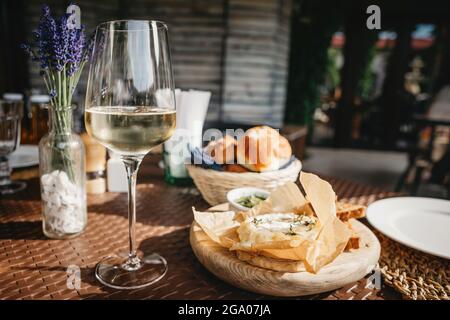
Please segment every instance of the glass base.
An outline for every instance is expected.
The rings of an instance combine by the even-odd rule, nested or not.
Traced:
[[[168,269],[167,261],[161,256],[155,253],[151,253],[140,258],[136,256],[133,260],[123,256],[114,255],[106,257],[97,264],[95,272],[96,278],[104,285],[116,289],[137,289],[145,287],[159,281],[166,273]]]
[[[10,183],[5,185],[0,185],[0,193],[1,195],[12,194],[20,191],[26,188],[26,183],[22,181],[14,181]]]

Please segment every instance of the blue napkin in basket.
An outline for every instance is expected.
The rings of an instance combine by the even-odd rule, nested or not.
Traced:
[[[188,148],[191,154],[191,163],[195,165],[201,166],[202,168],[215,170],[218,171],[224,171],[224,168],[219,164],[214,161],[214,159],[204,152],[204,150],[198,147],[192,147],[188,144]],[[278,169],[283,169],[289,166],[296,158],[293,154],[288,162],[283,165]]]
[[[218,171],[224,171],[223,167],[219,164],[216,163],[213,158],[212,158],[207,154],[205,153],[203,149],[196,147],[192,147],[188,144],[188,149],[190,150],[191,154],[191,163],[195,165],[201,166],[202,168],[215,170]]]

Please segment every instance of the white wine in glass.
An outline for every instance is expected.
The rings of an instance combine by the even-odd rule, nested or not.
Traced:
[[[89,134],[109,149],[118,154],[128,156],[144,155],[148,153],[150,149],[164,142],[170,138],[174,130],[176,121],[175,110],[149,107],[137,107],[130,106],[126,107],[97,107],[89,108],[86,112],[85,118],[86,128]]]
[[[175,99],[167,26],[163,23],[158,21],[130,20],[119,20],[102,23],[97,27],[88,80],[85,108],[85,122],[88,133],[106,147],[119,155],[125,164],[128,182],[129,253],[124,256],[115,253],[106,257],[97,264],[95,273],[98,280],[104,285],[118,289],[133,289],[145,287],[161,279],[167,271],[167,261],[157,253],[138,253],[136,248],[135,233],[136,209],[135,200],[137,171],[144,156],[154,147],[168,140],[174,131],[176,122]]]

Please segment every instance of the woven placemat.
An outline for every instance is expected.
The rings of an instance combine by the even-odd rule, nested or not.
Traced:
[[[401,293],[405,299],[422,300],[450,300],[450,261],[446,259],[435,257],[407,247],[384,236],[377,232],[382,247],[380,259],[380,270],[383,276],[385,283]]]

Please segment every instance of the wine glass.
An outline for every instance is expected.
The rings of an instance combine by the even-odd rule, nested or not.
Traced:
[[[11,194],[25,189],[27,183],[20,181],[10,181],[11,169],[8,157],[12,152],[16,150],[20,143],[21,125],[21,120],[23,113],[23,105],[22,101],[12,101],[0,100],[0,195]]]
[[[136,249],[135,232],[136,209],[135,202],[137,171],[144,156],[154,147],[169,139],[174,131],[176,119],[174,86],[168,37],[168,27],[160,21],[128,20],[118,20],[102,23],[97,27],[95,37],[88,79],[85,108],[85,122],[88,133],[106,147],[120,156],[125,165],[128,182],[129,253],[125,256],[113,255],[106,257],[97,264],[95,273],[98,280],[107,286],[119,289],[133,289],[145,287],[161,279],[167,271],[167,262],[163,257],[155,253],[139,254]]]

